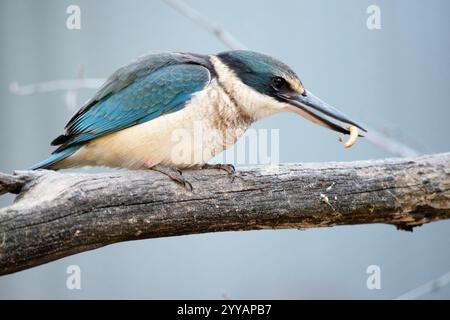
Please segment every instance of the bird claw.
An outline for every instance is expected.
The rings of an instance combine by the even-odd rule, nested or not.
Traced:
[[[182,176],[182,172],[180,169],[167,166],[163,165],[156,165],[148,168],[150,169],[159,172],[167,176],[190,192],[193,192],[193,185]],[[205,164],[200,167],[200,169],[211,169],[222,170],[226,172],[231,178],[231,182],[234,182],[236,175],[236,170],[233,164]]]
[[[182,172],[181,170],[169,167],[167,166],[157,165],[150,168],[149,169],[159,172],[167,176],[180,185],[188,191],[191,192],[193,191],[193,187],[191,183],[183,177],[182,176]]]
[[[180,177],[181,178],[172,178],[171,176],[172,180],[173,180],[178,183],[182,186],[188,191],[191,192],[193,191],[193,187],[191,183],[185,179]]]
[[[222,170],[228,173],[229,176],[231,176],[233,182],[236,177],[236,170],[233,164],[205,164],[200,168],[203,169],[211,169]]]

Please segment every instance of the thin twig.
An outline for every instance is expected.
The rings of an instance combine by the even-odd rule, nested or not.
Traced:
[[[450,272],[449,272],[437,278],[407,292],[396,298],[396,300],[414,300],[422,297],[428,294],[436,292],[446,287],[450,284]]]
[[[185,16],[201,26],[208,31],[213,34],[228,47],[234,50],[244,50],[248,48],[222,27],[212,21],[201,14],[196,10],[188,5],[184,1],[176,0],[163,0],[168,4],[177,10]]]
[[[30,95],[38,93],[45,93],[57,91],[61,90],[65,91],[85,89],[98,89],[103,83],[106,79],[98,78],[86,78],[82,79],[55,80],[33,84],[25,85],[21,85],[17,82],[12,82],[9,87],[9,91],[14,94],[22,96]]]
[[[421,153],[413,148],[385,134],[370,127],[366,126],[367,131],[364,135],[367,140],[376,146],[392,154],[398,155],[404,157],[412,157],[420,155]]]

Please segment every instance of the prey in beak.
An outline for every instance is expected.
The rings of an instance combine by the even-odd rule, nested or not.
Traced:
[[[299,114],[312,122],[332,130],[345,134],[350,134],[349,126],[354,126],[365,132],[367,132],[364,128],[356,123],[347,116],[335,108],[327,104],[310,92],[306,90],[302,94],[294,93],[285,93],[279,92],[278,96],[283,100],[290,105],[289,111]]]
[[[282,77],[274,77],[272,83],[272,88],[277,99],[288,104],[289,106],[287,111],[293,112],[298,114],[310,121],[324,127],[341,133],[350,135],[350,139],[345,145],[345,147],[350,147],[355,143],[358,136],[363,136],[358,133],[358,127],[362,132],[367,132],[364,128],[352,120],[350,118],[340,111],[326,103],[307,90],[298,82],[296,83],[292,81],[287,82]]]

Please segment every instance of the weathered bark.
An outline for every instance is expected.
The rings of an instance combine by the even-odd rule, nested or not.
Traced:
[[[308,228],[369,223],[384,223],[396,225],[400,229],[410,230],[414,227],[431,221],[450,218],[450,153],[407,159],[394,159],[343,163],[289,164],[277,166],[264,166],[239,169],[234,180],[223,171],[209,170],[185,172],[184,176],[193,184],[194,192],[189,192],[163,175],[150,171],[126,171],[97,174],[71,173],[47,171],[30,171],[18,172],[13,175],[0,174],[0,193],[11,192],[20,194],[11,206],[0,209],[0,274],[7,274],[48,262],[59,258],[121,241],[222,231],[289,228]]]

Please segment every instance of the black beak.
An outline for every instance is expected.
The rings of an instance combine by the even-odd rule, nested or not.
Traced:
[[[310,92],[305,90],[303,95],[295,93],[283,94],[279,95],[283,100],[295,107],[294,111],[300,114],[309,120],[325,127],[345,134],[349,134],[347,127],[351,125],[355,126],[365,132],[368,132],[363,128],[357,124],[340,111],[324,102]]]

